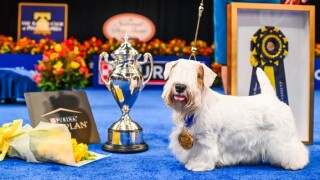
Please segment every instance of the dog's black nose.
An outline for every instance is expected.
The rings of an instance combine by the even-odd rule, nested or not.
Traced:
[[[181,93],[184,92],[185,88],[186,90],[186,85],[182,84],[175,84],[175,89],[177,93]]]

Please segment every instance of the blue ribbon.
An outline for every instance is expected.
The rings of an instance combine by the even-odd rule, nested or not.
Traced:
[[[279,61],[279,67],[274,66],[274,73],[276,85],[276,90],[275,90],[278,97],[281,101],[287,104],[289,104],[287,92],[286,82],[284,66],[283,61]],[[261,89],[256,76],[256,68],[253,68],[252,71],[251,83],[250,88],[249,95],[254,95],[259,94],[261,93]]]
[[[185,121],[184,126],[187,127],[191,126],[192,122],[193,124],[193,119],[194,115],[192,115],[188,117]]]

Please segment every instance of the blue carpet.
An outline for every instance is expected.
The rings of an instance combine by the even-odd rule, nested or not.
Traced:
[[[310,162],[305,169],[297,171],[290,171],[271,166],[267,164],[251,166],[236,166],[220,168],[210,172],[191,172],[185,169],[183,165],[179,163],[168,148],[168,137],[173,125],[170,118],[171,112],[164,104],[161,98],[162,89],[145,89],[140,95],[131,112],[131,117],[139,123],[144,128],[144,137],[149,146],[149,150],[143,153],[131,154],[113,154],[109,157],[78,168],[56,164],[46,163],[40,164],[28,163],[23,160],[6,158],[3,162],[0,162],[0,179],[297,179],[320,179],[320,115],[318,110],[320,107],[320,90],[315,91],[314,142],[313,146],[308,146],[310,153]],[[120,117],[120,111],[113,99],[111,94],[105,89],[86,89],[89,100],[101,139],[102,143],[90,145],[89,150],[104,154],[109,154],[101,150],[102,144],[107,140],[107,130],[110,125]],[[2,104],[0,107],[0,124],[10,122],[15,119],[22,118],[25,123],[30,123],[26,105],[22,104]]]

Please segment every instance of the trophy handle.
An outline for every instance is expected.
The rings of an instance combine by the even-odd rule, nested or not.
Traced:
[[[150,68],[151,66],[150,72],[148,77],[143,83],[143,87],[146,85],[151,78],[153,73],[153,67],[154,63],[152,55],[150,53],[146,53],[142,56],[144,57],[143,60],[144,58],[143,62],[139,62],[141,66],[142,65],[145,64],[148,60],[149,58],[150,62]]]
[[[108,58],[109,56],[107,52],[102,52],[99,56],[98,68],[100,77],[107,87],[109,90],[110,88],[110,83],[103,78],[101,71],[101,61],[103,60],[108,64],[112,65],[113,67],[114,62],[109,62]]]

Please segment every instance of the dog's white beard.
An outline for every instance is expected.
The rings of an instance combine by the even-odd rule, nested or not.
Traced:
[[[164,85],[164,90],[162,94],[162,97],[166,105],[172,109],[179,114],[179,117],[172,117],[176,120],[184,120],[185,116],[188,115],[194,114],[196,111],[201,105],[201,100],[202,102],[201,95],[201,90],[199,90],[197,86],[187,86],[186,91],[185,89],[186,93],[187,102],[188,103],[184,104],[180,102],[175,102],[174,97],[173,99],[174,93],[174,85],[171,80],[171,82],[167,82],[165,86]]]

